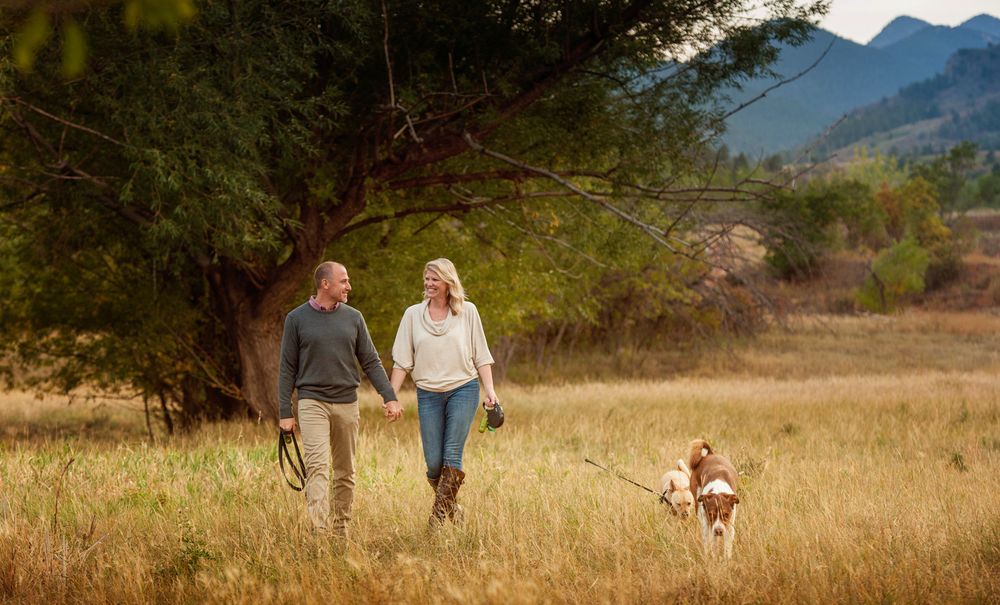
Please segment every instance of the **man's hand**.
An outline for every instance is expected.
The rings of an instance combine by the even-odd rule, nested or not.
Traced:
[[[296,421],[294,417],[284,418],[279,420],[279,426],[281,430],[287,432],[291,432],[295,430],[296,426]]]
[[[384,415],[391,423],[402,417],[403,413],[403,408],[396,399],[385,403],[384,408]]]

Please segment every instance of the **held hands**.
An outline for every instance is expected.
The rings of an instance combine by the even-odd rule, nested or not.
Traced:
[[[403,414],[403,407],[398,401],[395,400],[389,401],[384,404],[384,414],[389,422],[393,422],[401,418]]]
[[[491,389],[486,391],[486,399],[483,406],[487,409],[491,409],[495,406],[499,399],[495,392]]]
[[[279,420],[279,427],[282,431],[289,432],[293,432],[296,427],[296,421],[294,417],[288,418],[283,418]]]

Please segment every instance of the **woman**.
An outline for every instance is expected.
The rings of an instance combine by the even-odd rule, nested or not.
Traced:
[[[467,301],[454,264],[448,259],[440,258],[426,263],[424,273],[424,301],[408,308],[402,317],[392,351],[394,364],[390,381],[397,393],[409,372],[417,388],[418,410],[421,440],[427,468],[427,479],[436,493],[429,524],[437,525],[461,512],[456,502],[457,493],[466,476],[461,467],[464,445],[477,410],[481,382],[485,395],[487,408],[492,408],[498,400],[493,383],[491,366],[494,362],[487,345],[480,317],[474,304]]]

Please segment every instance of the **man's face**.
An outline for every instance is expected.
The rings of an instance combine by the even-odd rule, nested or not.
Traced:
[[[328,285],[328,293],[333,300],[339,302],[346,303],[348,299],[348,295],[351,291],[349,276],[345,267],[338,265],[334,267],[332,278],[326,281]]]

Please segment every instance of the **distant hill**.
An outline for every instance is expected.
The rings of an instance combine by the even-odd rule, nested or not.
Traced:
[[[935,72],[933,68],[883,50],[858,44],[819,28],[814,34],[812,40],[801,47],[784,47],[774,70],[787,79],[806,69],[819,58],[832,42],[829,53],[814,69],[795,81],[769,92],[765,97],[730,117],[723,141],[733,150],[752,154],[771,153],[795,148],[852,109],[895,94],[902,86],[932,76]],[[742,91],[729,91],[734,105],[754,98],[777,81],[772,79],[759,79],[747,83]]]
[[[931,24],[925,21],[907,16],[900,16],[891,21],[883,30],[868,42],[867,46],[875,48],[882,48],[892,44],[912,35],[918,31],[931,26]]]
[[[981,31],[964,27],[931,26],[920,30],[905,38],[884,47],[883,50],[900,58],[918,62],[932,68],[934,73],[942,72],[947,61],[957,50],[964,49],[985,48],[988,44],[1000,42],[1000,37]]]
[[[995,36],[1000,37],[1000,19],[986,14],[982,14],[974,17],[961,24],[960,27],[980,31]]]
[[[731,117],[723,141],[731,150],[756,155],[787,151],[799,147],[852,110],[894,95],[904,86],[930,78],[944,70],[948,58],[962,48],[983,48],[992,42],[1000,42],[992,30],[1000,27],[1000,20],[987,15],[980,15],[955,28],[934,26],[913,18],[901,17],[894,20],[867,45],[860,45],[821,29],[816,30],[811,41],[800,47],[784,47],[774,70],[785,78],[795,76],[815,61],[832,41],[831,50],[817,67],[800,78],[770,92],[763,98]],[[759,79],[747,83],[742,91],[729,91],[733,106],[754,98],[777,82],[773,79]]]
[[[928,80],[905,87],[897,95],[852,112],[845,121],[832,131],[819,149],[828,152],[861,144],[899,153],[940,150],[963,140],[976,141],[982,149],[1000,149],[1000,44],[983,49],[971,49],[958,51],[947,64],[944,73]]]

